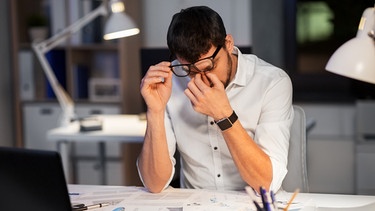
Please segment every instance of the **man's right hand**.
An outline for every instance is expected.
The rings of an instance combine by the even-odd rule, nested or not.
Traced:
[[[154,111],[159,112],[165,109],[167,103],[170,97],[172,88],[172,72],[169,67],[171,62],[160,62],[160,63],[149,67],[148,71],[144,77],[141,82],[140,88],[142,96],[146,103],[148,111]]]

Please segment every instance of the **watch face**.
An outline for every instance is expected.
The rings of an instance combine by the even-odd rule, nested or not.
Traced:
[[[231,127],[232,125],[232,124],[228,118],[226,119],[225,119],[217,123],[217,124],[221,130],[225,130]]]
[[[221,130],[223,131],[231,127],[232,127],[233,123],[237,121],[238,117],[234,111],[233,112],[230,117],[223,119],[222,119],[217,122],[216,123]]]

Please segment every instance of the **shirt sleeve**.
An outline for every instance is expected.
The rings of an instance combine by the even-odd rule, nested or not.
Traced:
[[[265,95],[263,103],[262,112],[260,117],[258,126],[257,126],[254,139],[265,153],[269,155],[272,164],[273,178],[270,189],[276,192],[280,189],[283,180],[287,173],[288,152],[289,148],[290,130],[292,123],[294,114],[292,104],[292,85],[289,77],[285,76],[274,83],[270,85]]]

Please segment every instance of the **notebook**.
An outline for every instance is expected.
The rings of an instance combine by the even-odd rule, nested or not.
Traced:
[[[23,211],[27,210],[44,211],[70,211],[72,210],[66,182],[59,153],[54,151],[46,151],[26,149],[16,148],[0,147],[0,211]]]

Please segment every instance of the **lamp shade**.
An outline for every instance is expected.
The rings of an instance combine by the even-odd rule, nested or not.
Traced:
[[[326,70],[343,76],[375,84],[375,46],[374,39],[368,35],[374,25],[374,8],[367,8],[363,14],[356,37],[350,40],[345,43],[339,48],[334,53],[329,60],[326,66]]]
[[[138,34],[140,31],[136,26],[134,22],[129,16],[124,13],[125,8],[122,2],[120,1],[112,1],[111,5],[111,9],[112,13],[108,19],[104,29],[104,37],[102,37],[106,40],[117,39],[117,38],[126,37]]]

